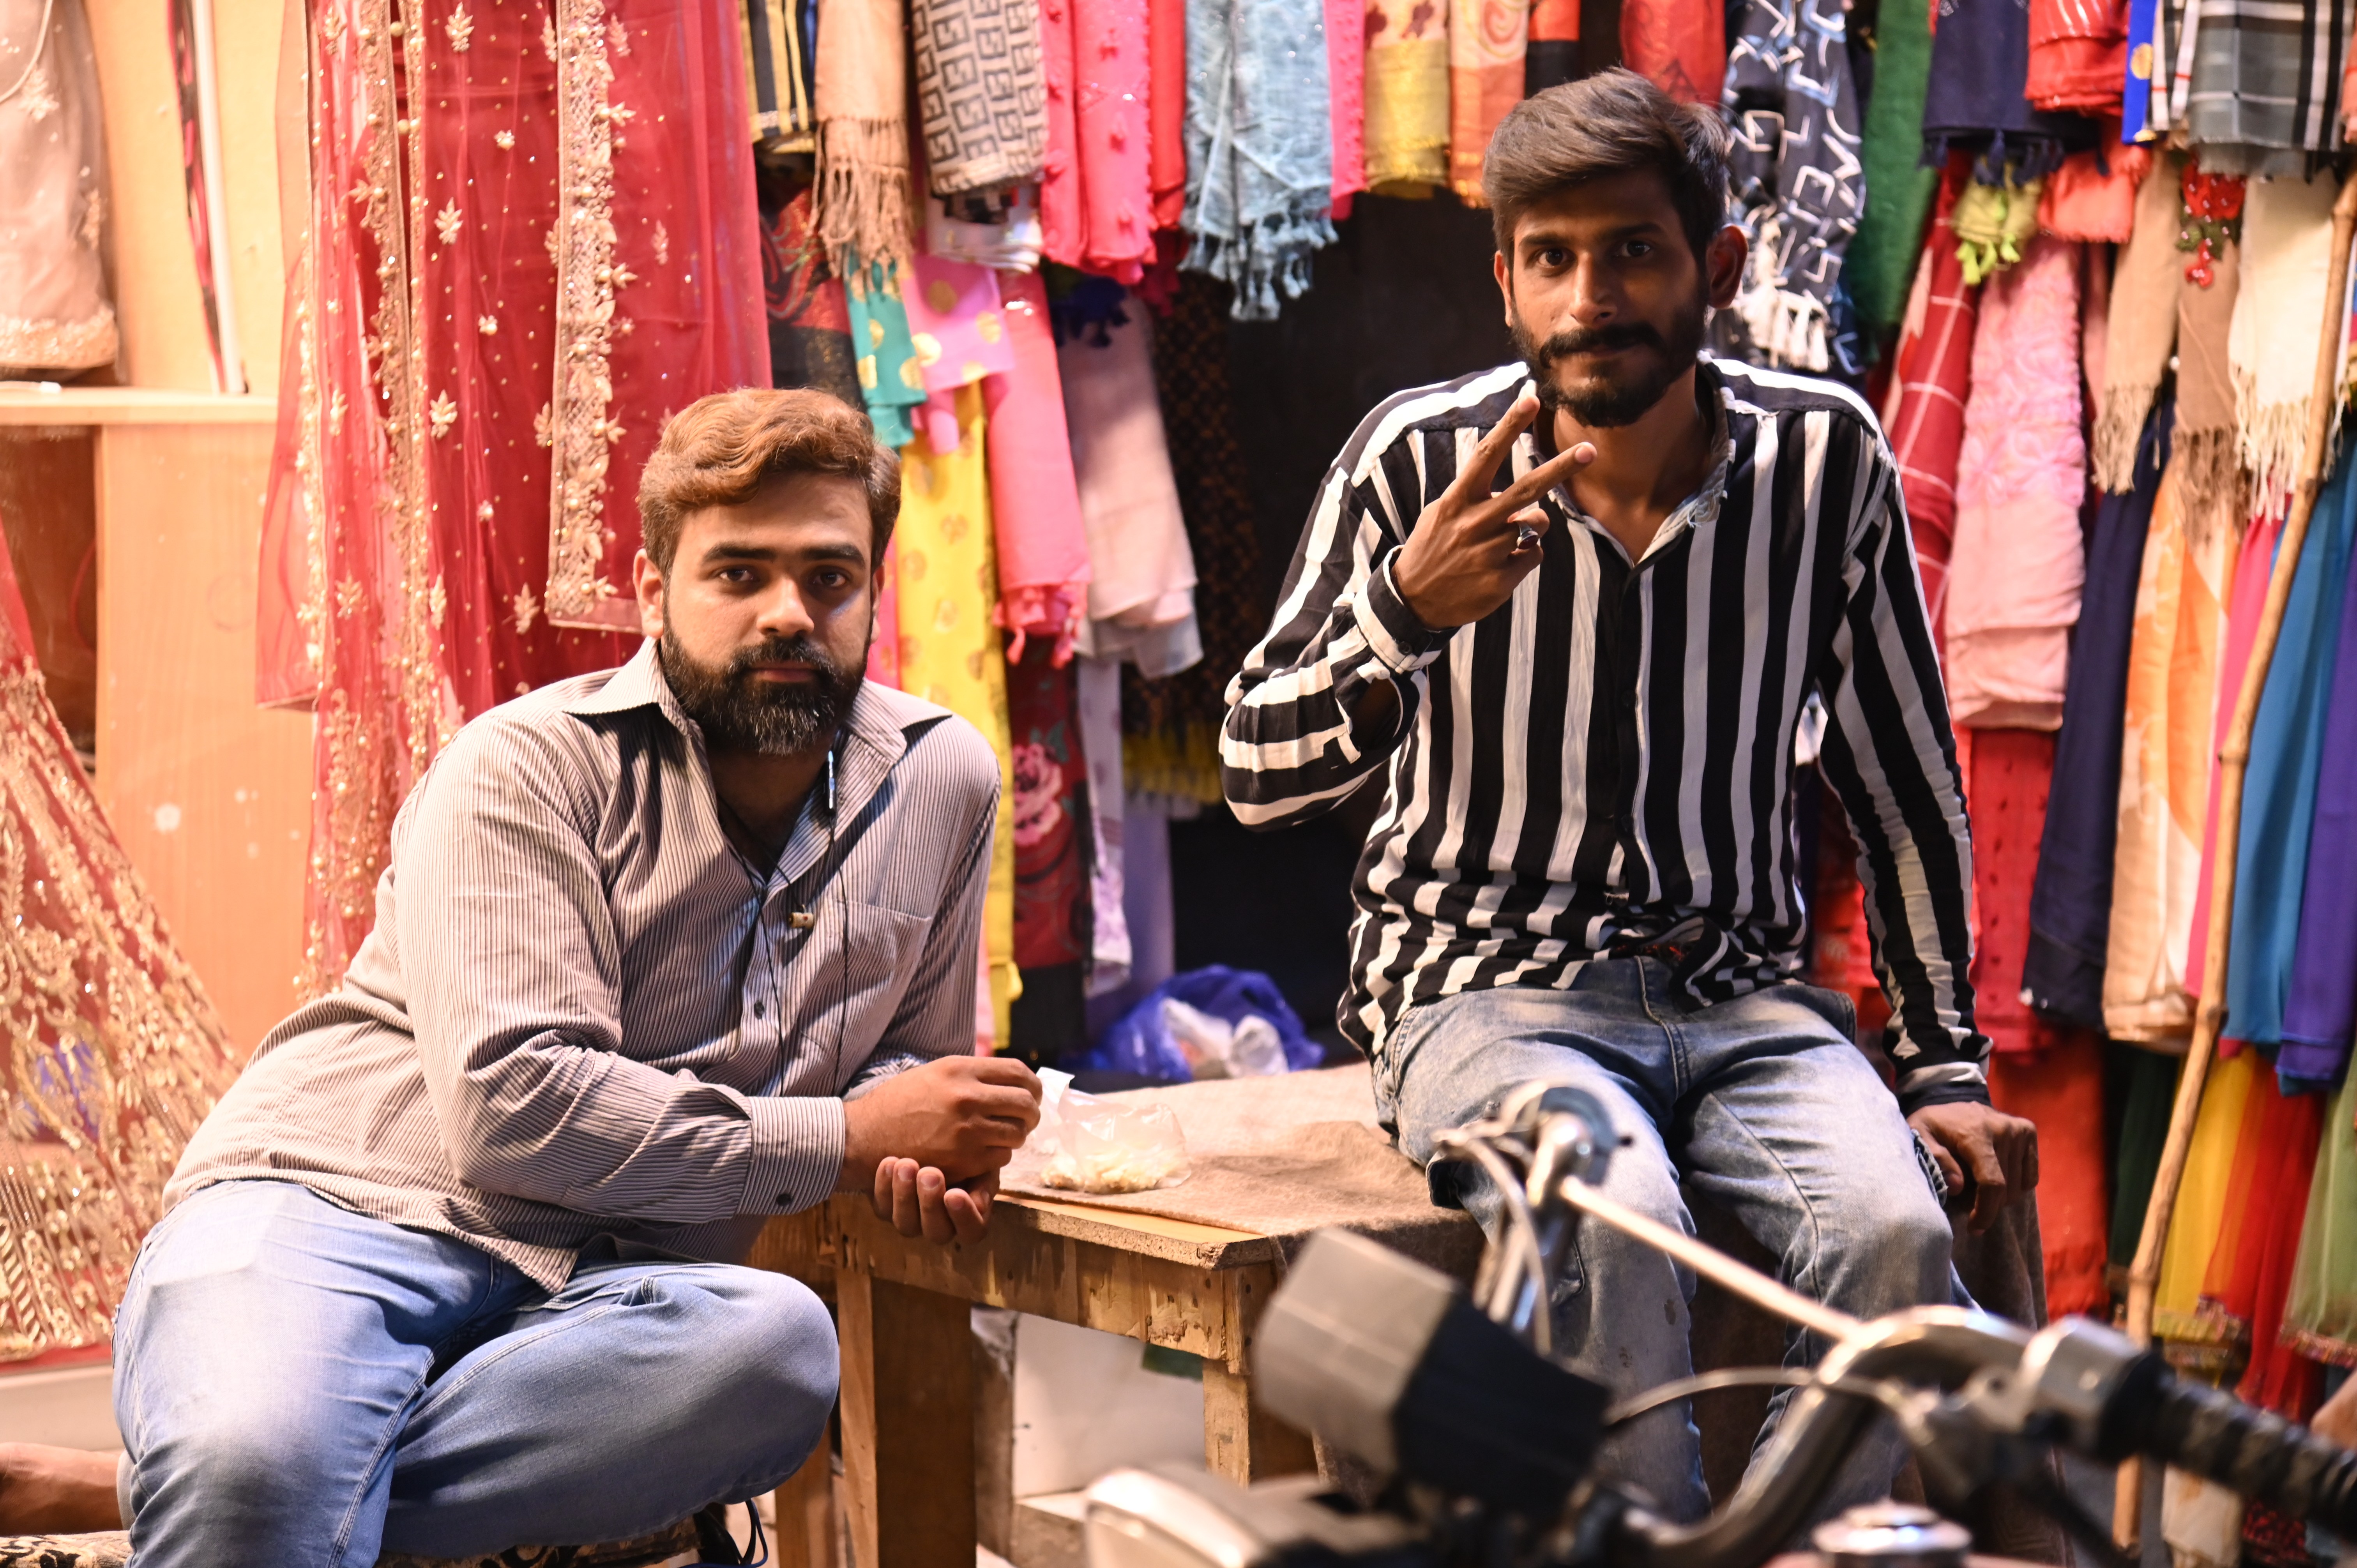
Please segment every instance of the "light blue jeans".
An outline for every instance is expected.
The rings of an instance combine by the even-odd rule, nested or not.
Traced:
[[[741,1500],[777,1486],[814,1449],[836,1395],[838,1353],[829,1314],[804,1286],[780,1274],[718,1264],[586,1255],[569,1283],[553,1294],[476,1247],[357,1215],[289,1181],[236,1181],[200,1190],[169,1213],[145,1240],[116,1322],[114,1387],[135,1568],[369,1568],[382,1549],[461,1558],[529,1543],[581,1543],[646,1534],[717,1500]]]
[[[1591,961],[1566,992],[1521,986],[1467,992],[1411,1007],[1389,1036],[1375,1069],[1378,1108],[1411,1158],[1426,1163],[1437,1133],[1488,1114],[1509,1090],[1534,1079],[1577,1086],[1598,1096],[1629,1144],[1613,1152],[1601,1186],[1615,1199],[1692,1233],[1680,1181],[1733,1214],[1777,1259],[1781,1281],[1803,1294],[1866,1319],[1913,1305],[1966,1300],[1952,1268],[1952,1231],[1911,1131],[1877,1072],[1846,1036],[1847,999],[1815,988],[1785,984],[1686,1013],[1670,1000],[1670,971],[1657,959]],[[1575,1369],[1621,1398],[1692,1375],[1688,1311],[1696,1281],[1661,1253],[1587,1220],[1555,1297],[1556,1348]],[[1678,1520],[1699,1519],[1710,1507],[1689,1402],[1676,1402],[1620,1427],[1599,1455],[1599,1473],[1641,1489]],[[1880,1420],[1857,1446],[1822,1512],[1886,1496],[1906,1454],[1897,1433]],[[1462,1202],[1494,1236],[1501,1205],[1494,1187],[1466,1167],[1448,1166]],[[1786,1365],[1813,1365],[1831,1347],[1796,1330],[1787,1341]],[[1764,1445],[1791,1395],[1779,1393],[1759,1441]]]

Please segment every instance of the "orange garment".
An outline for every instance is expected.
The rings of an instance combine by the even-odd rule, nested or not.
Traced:
[[[1457,196],[1470,204],[1482,206],[1481,169],[1488,145],[1501,120],[1523,98],[1530,10],[1521,0],[1450,0],[1449,52],[1450,123],[1449,182]]]
[[[2218,1241],[2212,1251],[2202,1288],[2202,1315],[2214,1319],[2235,1350],[2248,1347],[2249,1363],[2236,1391],[2246,1401],[2286,1413],[2302,1413],[2314,1398],[2319,1373],[2315,1364],[2278,1341],[2321,1133],[2325,1096],[2280,1094],[2274,1073],[2261,1069],[2254,1078],[2231,1170]]]
[[[2103,1085],[2104,1041],[2091,1030],[2053,1029],[2046,1036],[2048,1049],[1993,1057],[1990,1070],[1991,1101],[1998,1110],[2030,1120],[2039,1130],[2040,1181],[2035,1197],[2042,1241],[2049,1316],[2080,1313],[2101,1317],[2108,1314],[2109,1292],[2106,1277],[2109,1216]]]

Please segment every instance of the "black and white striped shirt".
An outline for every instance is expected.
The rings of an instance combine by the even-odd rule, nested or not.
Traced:
[[[1271,629],[1231,686],[1222,751],[1227,800],[1245,824],[1268,828],[1315,817],[1381,774],[1386,796],[1354,877],[1351,980],[1339,1015],[1346,1036],[1373,1055],[1407,1006],[1473,987],[1569,984],[1587,958],[1659,939],[1674,943],[1689,999],[1702,1004],[1795,977],[1805,921],[1791,806],[1796,736],[1813,691],[1828,714],[1820,762],[1856,828],[1877,972],[1895,1005],[1893,1051],[1907,1107],[1986,1097],[1986,1039],[1975,1031],[1968,975],[1970,843],[1947,710],[1892,459],[1866,405],[1836,384],[1706,359],[1699,374],[1723,443],[1714,472],[1632,564],[1608,532],[1555,492],[1541,566],[1488,618],[1447,633],[1424,628],[1396,592],[1392,559],[1418,518],[1530,383],[1519,363],[1394,396],[1365,418],[1323,480]],[[1373,724],[1355,719],[1374,682],[1394,687],[1399,703]],[[1544,456],[1526,432],[1496,483],[1500,489]]]
[[[570,1277],[579,1248],[606,1234],[690,1257],[737,1261],[769,1217],[824,1202],[844,1171],[845,1094],[920,1061],[972,1050],[976,966],[1000,772],[988,743],[971,725],[937,706],[869,682],[854,702],[838,746],[834,811],[815,789],[773,868],[752,865],[725,836],[698,726],[680,708],[649,643],[623,668],[556,682],[476,718],[455,737],[401,808],[373,926],[339,987],[278,1025],[191,1142],[165,1193],[167,1206],[215,1181],[257,1178],[293,1180],[362,1214],[479,1246],[552,1290]]]

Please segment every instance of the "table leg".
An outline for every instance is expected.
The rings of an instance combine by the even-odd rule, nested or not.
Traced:
[[[1309,1436],[1254,1406],[1248,1374],[1229,1369],[1222,1362],[1207,1359],[1203,1365],[1205,1452],[1208,1469],[1240,1484],[1316,1470],[1316,1458]]]
[[[973,1348],[969,1305],[961,1299],[876,1279],[862,1270],[845,1267],[836,1275],[843,1367],[840,1407],[853,1568],[973,1568],[976,1541]]]
[[[823,1433],[816,1448],[803,1466],[775,1490],[774,1560],[778,1568],[838,1568],[834,1497],[834,1444]]]

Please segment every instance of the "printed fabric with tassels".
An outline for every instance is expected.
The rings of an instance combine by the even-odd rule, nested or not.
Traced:
[[[1729,171],[1739,220],[1752,247],[1745,278],[1731,312],[1740,356],[1773,366],[1855,371],[1861,362],[1838,284],[1846,249],[1858,224],[1865,199],[1858,113],[1849,69],[1844,13],[1833,0],[1747,0],[1739,34],[1728,56],[1721,107],[1736,134]]]
[[[1309,286],[1311,256],[1336,238],[1331,220],[1332,148],[1323,0],[1189,0],[1188,7],[1188,198],[1181,225],[1192,242],[1183,266],[1226,281],[1235,289],[1232,315],[1242,321],[1275,319],[1282,298],[1297,298]]]

